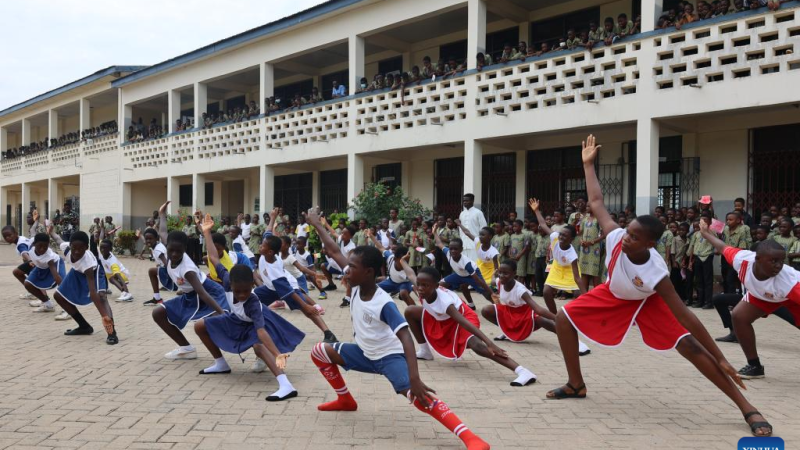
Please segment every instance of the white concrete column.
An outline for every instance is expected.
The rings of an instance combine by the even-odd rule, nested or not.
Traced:
[[[274,65],[264,62],[259,65],[260,75],[260,91],[259,106],[261,114],[266,114],[266,98],[274,95]]]
[[[30,145],[31,141],[31,127],[29,119],[22,119],[21,128],[22,128],[21,135],[21,145],[26,146]]]
[[[132,183],[123,182],[122,185],[120,202],[122,213],[122,218],[121,223],[124,229],[136,229],[144,224],[132,224]],[[144,228],[140,231],[144,232]]]
[[[274,188],[275,184],[275,177],[274,168],[263,164],[260,168],[259,177],[259,200],[260,208],[259,213],[263,218],[263,213],[271,211],[274,207],[274,198],[275,192]]]
[[[173,214],[180,209],[180,183],[178,177],[167,177],[167,199],[171,201],[171,203],[168,209],[168,214]],[[191,212],[194,213],[194,210]]]
[[[412,52],[406,52],[402,53],[402,71],[405,72],[410,72],[412,68],[411,53]]]
[[[647,0],[641,2],[641,9],[642,22],[641,24],[642,32],[647,32],[655,30],[658,18],[660,17],[663,12],[663,0]],[[631,20],[635,19],[633,16]]]
[[[89,99],[81,98],[79,101],[79,133],[87,129],[91,128],[91,107]]]
[[[56,110],[48,110],[48,144],[51,139],[57,139],[60,135],[59,133],[58,114]]]
[[[526,19],[525,21],[518,24],[519,32],[518,41],[523,41],[527,44],[529,44],[530,32],[530,22]]]
[[[5,226],[11,224],[11,217],[7,214],[8,198],[8,187],[0,187],[0,226]]]
[[[515,184],[516,188],[515,197],[515,207],[518,218],[524,218],[529,212],[532,213],[530,210],[526,211],[527,207],[526,187],[527,163],[527,151],[524,150],[516,152],[516,175]]]
[[[28,228],[24,221],[27,215],[30,211],[31,191],[31,184],[23,182],[21,185],[21,198],[22,212],[21,212],[23,223],[22,228]],[[19,230],[21,235],[27,235],[27,229],[23,230]]]
[[[469,139],[464,142],[464,194],[471,193],[475,196],[474,206],[480,208],[482,201],[482,166],[483,150],[482,143],[473,139]]]
[[[318,206],[320,202],[320,171],[312,171],[312,206]]]
[[[348,182],[347,199],[348,203],[362,191],[364,186],[364,161],[362,156],[354,153],[348,153]],[[348,210],[348,214],[352,220],[354,217],[354,213],[352,210]]]
[[[467,30],[468,34],[467,51],[467,65],[468,69],[474,69],[477,67],[476,58],[477,53],[486,51],[486,21],[487,12],[485,0],[468,0],[468,19]],[[481,193],[476,193],[476,206],[478,195]]]
[[[204,212],[205,206],[205,178],[203,174],[194,173],[192,176],[193,187],[192,194],[192,212],[199,210]]]
[[[651,214],[657,205],[658,195],[659,140],[660,136],[659,123],[652,119],[646,118],[637,120],[636,175],[636,215]]]
[[[5,128],[0,127],[0,152],[4,152],[8,150],[8,136],[7,129]]]
[[[53,217],[53,213],[58,207],[58,181],[52,178],[48,178],[48,192],[47,196],[48,200],[48,206],[47,210],[42,213],[48,218]]]
[[[133,113],[131,105],[124,105],[120,103],[119,120],[118,120],[120,143],[124,143],[127,139],[127,135],[128,129],[132,124],[133,119],[132,118]]]
[[[350,85],[348,87],[350,95],[353,95],[358,90],[360,78],[365,76],[365,41],[363,37],[355,35],[349,37],[348,44],[349,68],[349,81]]]
[[[401,161],[401,174],[400,185],[407,196],[410,194],[411,186],[411,161]]]
[[[207,84],[196,82],[194,85],[194,107],[195,127],[202,127],[203,122],[202,115],[207,112]]]

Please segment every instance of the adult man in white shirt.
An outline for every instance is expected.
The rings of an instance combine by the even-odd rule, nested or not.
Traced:
[[[471,193],[468,193],[463,196],[463,205],[464,209],[460,214],[459,218],[462,225],[465,228],[474,236],[478,236],[482,227],[486,227],[487,223],[482,211],[474,207],[474,200],[475,196]],[[471,261],[477,261],[477,253],[474,245],[464,245],[463,254],[468,257]]]

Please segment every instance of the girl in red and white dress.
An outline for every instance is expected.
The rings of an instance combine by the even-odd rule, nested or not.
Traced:
[[[490,359],[515,372],[518,376],[509,385],[517,387],[536,383],[536,375],[509,358],[506,352],[497,346],[479,330],[480,324],[477,314],[468,307],[455,292],[439,287],[440,275],[434,267],[423,267],[416,276],[404,258],[401,262],[410,280],[417,288],[423,306],[408,306],[405,311],[405,316],[411,330],[420,346],[416,353],[417,359],[433,360],[433,352],[446,359],[457,360],[462,357],[467,348],[484,357]]]
[[[770,436],[773,428],[738,389],[737,384],[744,388],[741,378],[719,349],[703,325],[681,300],[670,280],[667,265],[654,248],[665,227],[656,217],[649,215],[639,216],[629,224],[628,229],[621,229],[613,220],[603,204],[603,194],[594,167],[598,148],[592,135],[583,144],[582,155],[587,190],[591,207],[601,226],[609,250],[606,260],[608,280],[564,306],[557,315],[556,327],[569,378],[566,384],[547,393],[549,399],[584,398],[587,392],[581,371],[578,353],[577,331],[599,344],[612,347],[621,344],[632,326],[637,325],[646,345],[655,350],[663,351],[675,349],[732,400],[737,405],[755,436]]]

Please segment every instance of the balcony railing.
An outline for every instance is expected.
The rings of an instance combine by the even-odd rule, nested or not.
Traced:
[[[233,154],[241,154],[258,151],[260,147],[263,124],[257,119],[247,121],[225,124],[202,130],[194,133],[199,158],[204,159],[220,157]],[[178,156],[177,151],[175,157],[184,157]]]
[[[97,155],[115,151],[119,148],[118,141],[118,134],[117,132],[91,139],[86,140],[84,146],[84,155]]]
[[[133,168],[155,167],[164,165],[171,161],[171,153],[170,142],[173,137],[165,137],[146,141],[127,144],[123,148],[123,156],[130,161]]]
[[[352,100],[348,100],[326,102],[318,105],[307,106],[300,109],[269,115],[264,120],[265,137],[266,147],[279,149],[294,145],[316,142],[325,142],[336,139],[347,137],[350,121],[348,109],[349,110]]]

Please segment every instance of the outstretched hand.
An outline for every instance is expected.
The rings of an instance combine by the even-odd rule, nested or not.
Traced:
[[[315,206],[315,207],[310,208],[305,216],[308,223],[313,225],[315,224],[319,224],[320,222],[320,210],[319,206]]]
[[[171,202],[172,201],[168,200],[159,208],[159,214],[166,214],[166,213],[168,206]]]
[[[699,220],[699,225],[701,232],[710,230],[709,229],[709,226],[707,222],[703,220]]]
[[[32,214],[32,218],[34,222],[38,221],[39,217],[39,215],[38,210],[34,209],[31,214]]]
[[[276,363],[277,367],[281,370],[284,370],[286,366],[287,359],[290,355],[286,353],[285,353],[277,355],[276,358]]]
[[[728,361],[723,361],[719,363],[722,369],[732,380],[736,384],[742,389],[747,390],[746,386],[737,370],[733,367],[732,367]]]
[[[599,145],[596,145],[596,140],[595,136],[590,134],[587,138],[587,140],[582,142],[582,160],[584,164],[593,164],[597,156],[597,151],[603,146]]]
[[[203,233],[209,232],[209,234],[212,230],[215,224],[213,219],[210,214],[207,213],[204,219],[201,224],[201,228]]]
[[[530,198],[528,202],[529,207],[530,207],[533,212],[537,212],[539,208],[540,204],[539,200],[535,198]]]

